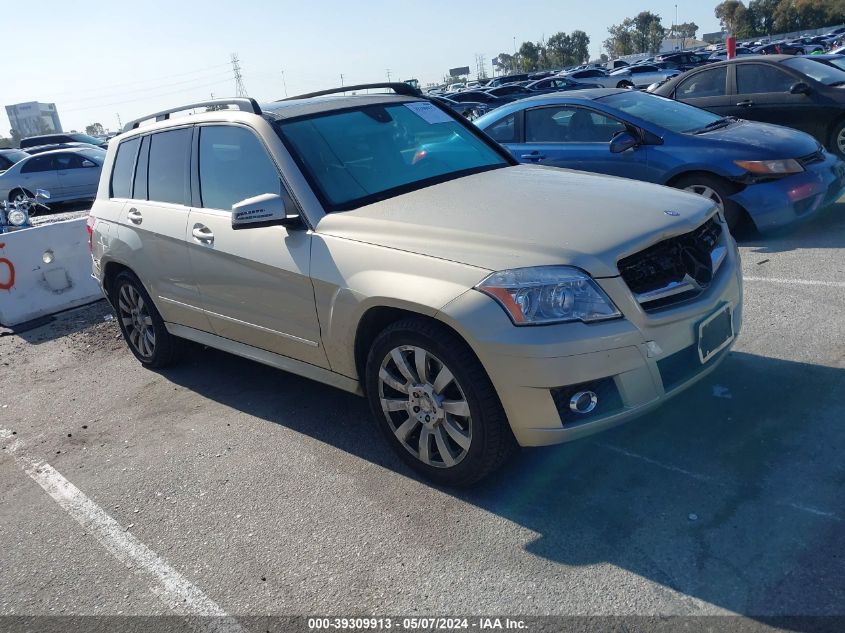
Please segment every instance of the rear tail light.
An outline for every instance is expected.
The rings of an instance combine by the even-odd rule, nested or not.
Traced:
[[[96,221],[95,217],[89,214],[87,218],[86,224],[86,228],[88,235],[88,242],[89,250],[93,251],[93,232]]]

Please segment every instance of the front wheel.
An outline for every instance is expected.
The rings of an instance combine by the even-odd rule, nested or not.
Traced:
[[[26,212],[31,218],[37,214],[38,209],[37,205],[32,204],[31,200],[33,197],[31,193],[23,189],[16,189],[9,194],[9,199],[17,208]]]
[[[834,128],[831,134],[829,145],[831,149],[836,155],[842,159],[845,159],[845,120],[842,120],[834,126]]]
[[[730,183],[720,178],[706,174],[696,174],[682,178],[674,183],[673,187],[694,193],[709,199],[719,208],[732,233],[742,230],[747,221],[747,217],[743,209],[729,197],[737,191]]]
[[[372,412],[391,446],[404,461],[415,470],[438,484],[458,486],[471,485],[499,467],[517,447],[496,391],[479,361],[462,340],[442,325],[419,319],[407,319],[391,325],[376,338],[368,357],[365,376],[367,393]]]
[[[172,363],[177,357],[181,347],[181,341],[167,331],[162,318],[139,279],[129,271],[122,271],[115,279],[112,286],[112,302],[117,312],[119,327],[131,351],[143,365],[152,368],[163,368]]]
[[[629,81],[625,80],[623,81],[622,81],[617,84],[617,88],[624,89],[631,89],[635,87],[633,83]]]

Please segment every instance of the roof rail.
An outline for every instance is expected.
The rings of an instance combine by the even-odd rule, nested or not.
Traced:
[[[193,103],[158,112],[132,120],[124,126],[123,132],[138,128],[142,122],[153,119],[157,122],[169,119],[171,114],[183,111],[203,107],[236,105],[238,110],[261,115],[262,111],[256,100],[252,98],[230,98],[228,99],[217,99]]]
[[[385,82],[381,83],[363,84],[347,86],[304,94],[279,100],[284,101],[308,98],[354,91],[379,88],[391,88],[396,94],[411,97],[418,97],[422,95],[421,91],[405,83],[399,82]]]

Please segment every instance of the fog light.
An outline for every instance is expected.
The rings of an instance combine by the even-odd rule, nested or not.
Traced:
[[[51,264],[54,260],[54,253],[50,250],[48,250],[43,253],[42,257],[42,261],[46,264]]]
[[[596,408],[598,401],[597,393],[590,391],[581,391],[574,394],[571,398],[569,403],[569,407],[572,412],[582,414],[586,414],[592,412]]]

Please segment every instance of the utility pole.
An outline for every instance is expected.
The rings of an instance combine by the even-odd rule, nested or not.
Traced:
[[[386,68],[387,79],[389,83],[391,80],[391,72],[389,68],[387,70]]]
[[[247,92],[244,85],[238,58],[237,53],[231,53],[231,61],[233,69],[235,84],[235,91],[236,97],[248,97]]]
[[[286,85],[285,72],[283,68],[281,71],[282,78],[285,95],[286,98],[288,95],[288,93]]]
[[[344,75],[342,72],[340,75],[341,85],[342,88],[344,85]]]
[[[116,115],[118,122],[118,129],[121,130],[123,128],[121,120],[119,113],[116,113]]]

